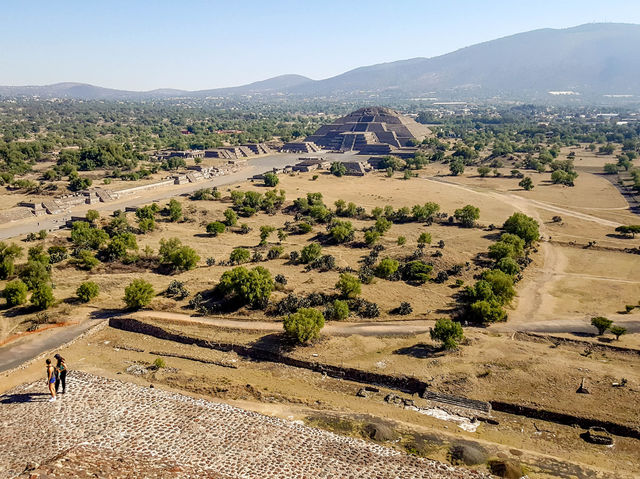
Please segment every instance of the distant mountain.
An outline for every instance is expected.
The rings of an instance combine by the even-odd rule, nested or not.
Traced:
[[[287,92],[289,90],[315,82],[311,79],[301,75],[290,74],[288,75],[283,75],[241,86],[208,90],[203,90],[191,92],[191,95],[200,96],[215,96],[238,95],[265,94],[275,94]]]
[[[331,96],[360,93],[367,94],[390,94],[397,96],[433,95],[466,98],[485,98],[495,96],[515,98],[531,98],[555,92],[574,92],[584,95],[625,94],[640,95],[640,25],[624,24],[588,24],[568,29],[542,29],[510,36],[464,48],[448,54],[432,58],[419,58],[358,68],[328,79],[297,87],[294,91],[299,94],[319,96]]]
[[[125,99],[181,97],[223,97],[254,96],[267,99],[271,96],[341,98],[409,98],[423,96],[462,100],[491,98],[541,101],[564,96],[586,100],[603,99],[605,95],[629,95],[640,97],[640,24],[585,24],[565,29],[542,29],[514,35],[470,46],[445,55],[431,58],[418,58],[358,68],[334,77],[317,81],[298,75],[285,75],[241,86],[190,92],[164,89],[147,92],[122,91],[75,83],[62,83],[48,86],[0,87],[0,96],[30,96],[93,99]]]

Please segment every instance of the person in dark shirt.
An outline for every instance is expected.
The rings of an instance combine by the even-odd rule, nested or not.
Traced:
[[[67,369],[65,359],[58,354],[53,357],[57,360],[56,369],[57,373],[57,377],[55,383],[55,389],[56,393],[58,393],[60,385],[62,385],[62,389],[61,393],[64,394],[66,391],[66,381]]]

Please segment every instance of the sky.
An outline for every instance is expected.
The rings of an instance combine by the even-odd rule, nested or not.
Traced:
[[[67,81],[88,83],[105,87],[130,90],[165,88],[196,90],[240,85],[284,74],[295,73],[319,80],[362,66],[417,57],[432,57],[480,42],[539,28],[565,28],[591,22],[640,23],[640,2],[636,0],[347,0],[209,0],[0,0],[0,85],[41,85]]]

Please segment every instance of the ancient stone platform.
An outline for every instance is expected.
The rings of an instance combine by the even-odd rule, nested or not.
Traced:
[[[390,479],[425,478],[478,478],[487,476],[433,461],[413,457],[389,448],[226,405],[75,371],[67,379],[68,393],[49,403],[45,381],[23,385],[0,397],[0,428],[2,439],[0,450],[0,478],[192,478],[225,479],[232,478],[281,479],[362,478]]]

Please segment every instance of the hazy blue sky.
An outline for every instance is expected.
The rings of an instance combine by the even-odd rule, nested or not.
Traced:
[[[80,81],[113,88],[144,90],[165,87],[188,89],[201,89],[237,85],[287,73],[297,73],[316,79],[325,78],[359,66],[417,57],[431,57],[482,41],[538,28],[562,28],[592,22],[615,22],[640,23],[640,1],[632,0],[421,0],[324,0],[320,1],[256,0],[197,1],[193,0],[158,1],[128,0],[1,0],[0,5],[0,85],[46,84],[64,81]]]

